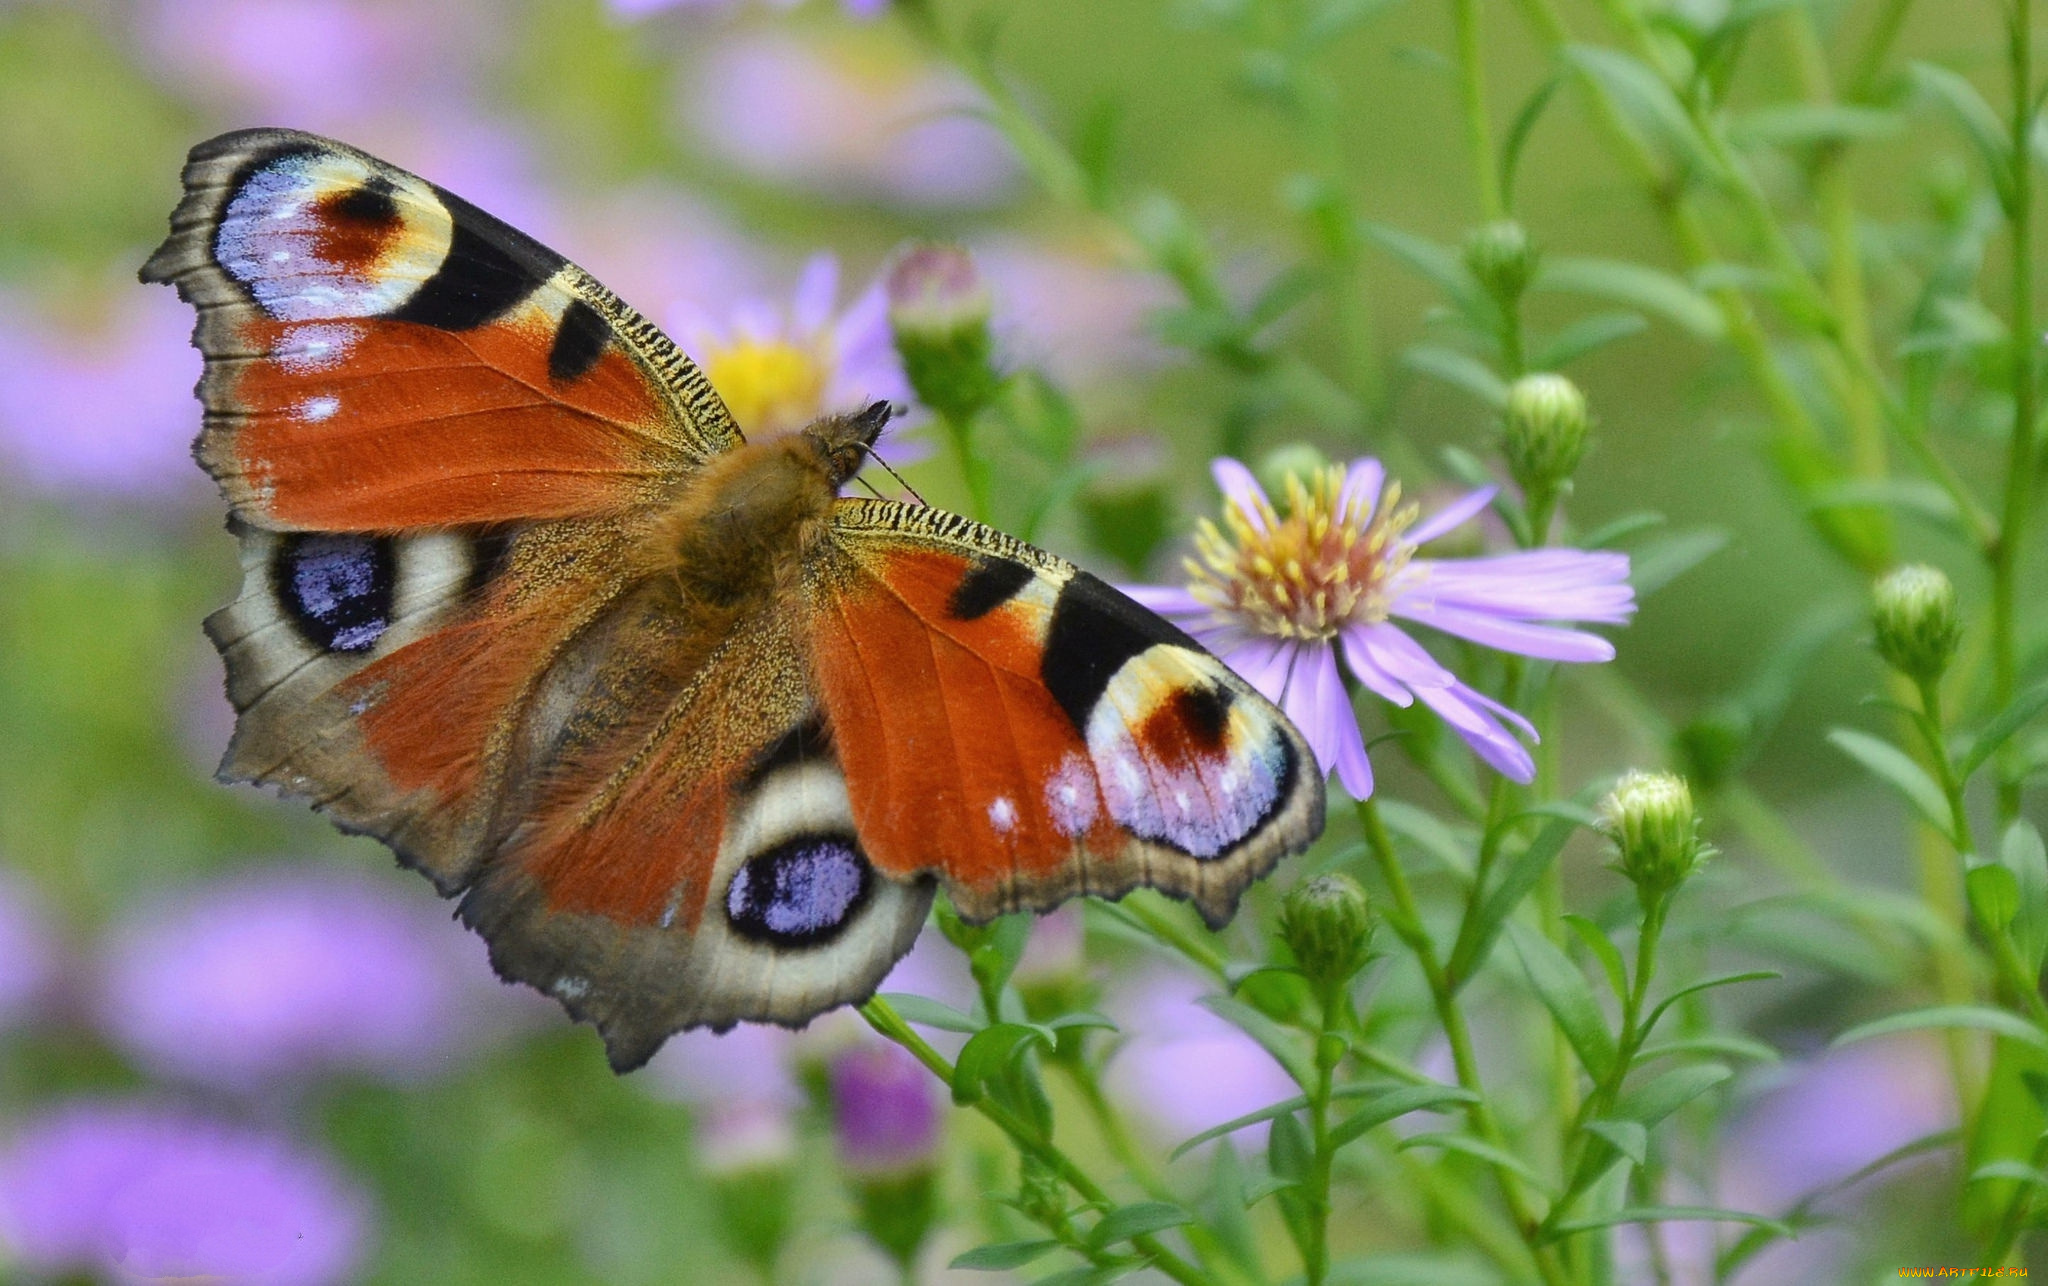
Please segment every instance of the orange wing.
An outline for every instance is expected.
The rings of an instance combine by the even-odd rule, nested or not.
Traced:
[[[141,271],[144,281],[172,282],[201,313],[194,338],[208,360],[199,392],[207,414],[196,452],[244,522],[273,530],[396,531],[613,513],[664,497],[678,475],[740,441],[731,419],[697,369],[661,333],[561,256],[438,187],[354,149],[307,134],[267,129],[226,134],[193,149],[171,235]]]
[[[1323,782],[1300,735],[1277,709],[1186,635],[1073,565],[959,516],[887,502],[845,500],[806,585],[815,679],[849,783],[858,831],[877,869],[897,880],[937,874],[963,913],[978,919],[1022,908],[1043,910],[1079,892],[1115,897],[1143,884],[1192,901],[1213,925],[1228,920],[1243,889],[1282,857],[1306,847],[1323,828]]]

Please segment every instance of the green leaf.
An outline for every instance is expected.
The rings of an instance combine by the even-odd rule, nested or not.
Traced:
[[[1115,1022],[1106,1016],[1095,1011],[1076,1011],[1059,1015],[1047,1021],[1045,1025],[1055,1031],[1061,1031],[1077,1029],[1098,1029],[1112,1031],[1119,1030]]]
[[[1399,800],[1389,799],[1379,804],[1382,818],[1391,832],[1414,843],[1464,882],[1469,883],[1472,871],[1471,845],[1431,812]]]
[[[2018,909],[2012,923],[2012,940],[2021,960],[2037,978],[2048,957],[2048,855],[2039,832],[2027,821],[2021,819],[2008,828],[2001,840],[1999,860],[2014,875],[2018,892]]]
[[[1802,495],[1803,505],[1809,514],[1882,506],[1920,514],[1937,522],[1954,525],[1960,513],[1952,496],[1934,483],[1913,479],[1843,479],[1816,485]]]
[[[1556,371],[1610,344],[1643,332],[1649,325],[1641,315],[1633,312],[1602,312],[1582,318],[1564,327],[1535,349],[1530,358],[1530,365],[1537,370]]]
[[[906,1021],[916,1025],[942,1030],[971,1034],[984,1030],[985,1023],[936,1000],[908,993],[886,993],[881,997]]]
[[[1781,1236],[1792,1236],[1792,1231],[1782,1221],[1754,1213],[1699,1206],[1644,1206],[1630,1207],[1607,1213],[1563,1222],[1550,1226],[1549,1233],[1553,1238],[1625,1224],[1694,1221],[1743,1223],[1769,1229]]]
[[[1055,1240],[1032,1240],[986,1245],[975,1248],[955,1257],[949,1264],[949,1268],[985,1271],[1006,1271],[1030,1263],[1059,1246]]]
[[[2004,865],[1988,863],[1968,869],[1965,878],[1967,899],[1976,918],[1991,933],[2004,934],[2013,921],[2019,908],[2020,895],[2016,875]]]
[[[1304,1096],[1297,1096],[1240,1116],[1204,1130],[1182,1142],[1169,1154],[1169,1161],[1176,1160],[1192,1149],[1210,1141],[1232,1134],[1248,1126],[1306,1109],[1309,1100]]]
[[[1408,367],[1465,391],[1483,404],[1497,410],[1505,407],[1508,395],[1508,385],[1500,376],[1478,359],[1466,353],[1432,344],[1413,344],[1403,352],[1402,361]]]
[[[1368,221],[1361,226],[1367,237],[1422,276],[1436,284],[1473,326],[1483,333],[1492,335],[1498,328],[1498,312],[1490,297],[1468,270],[1457,252],[1426,239],[1385,224]]]
[[[1653,1127],[1689,1102],[1731,1078],[1733,1070],[1719,1063],[1673,1069],[1625,1092],[1615,1107],[1614,1116],[1639,1121],[1647,1127]]]
[[[1155,1201],[1136,1203],[1114,1209],[1102,1218],[1088,1233],[1088,1242],[1099,1250],[1138,1237],[1193,1222],[1194,1215],[1176,1204]]]
[[[1584,1131],[1605,1141],[1638,1166],[1645,1164],[1649,1139],[1648,1129],[1639,1121],[1596,1119],[1585,1124]]]
[[[1505,920],[1536,885],[1580,823],[1570,818],[1557,818],[1544,828],[1504,870],[1494,888],[1482,894],[1465,918],[1446,967],[1453,988],[1462,987],[1485,961]]]
[[[1624,999],[1629,991],[1627,970],[1621,954],[1601,927],[1587,917],[1567,913],[1563,918],[1568,926],[1595,957],[1600,964],[1616,1000]]]
[[[1669,520],[1661,513],[1642,511],[1624,515],[1601,526],[1588,533],[1577,542],[1581,548],[1600,549],[1613,547],[1642,532],[1665,525]]]
[[[1587,980],[1575,964],[1540,932],[1511,924],[1507,930],[1537,996],[1551,1014],[1589,1074],[1597,1083],[1608,1075],[1617,1053],[1615,1042]]]
[[[981,1097],[987,1081],[1000,1073],[1034,1041],[1050,1048],[1056,1043],[1048,1031],[1041,1026],[1013,1023],[997,1023],[977,1033],[963,1047],[956,1062],[952,1087],[954,1102],[963,1105],[973,1103]]]
[[[1306,1130],[1297,1117],[1290,1115],[1276,1117],[1269,1133],[1268,1150],[1268,1162],[1271,1172],[1277,1177],[1299,1182],[1307,1176],[1311,1162],[1313,1150]]]
[[[1646,1033],[1654,1027],[1671,1006],[1687,996],[1708,990],[1751,981],[1772,980],[1783,976],[1777,972],[1770,970],[1752,970],[1716,976],[1682,987],[1658,1003],[1649,1013],[1643,1025]]]
[[[1904,123],[1896,112],[1880,108],[1839,104],[1800,104],[1771,105],[1744,113],[1731,124],[1731,134],[1739,143],[1778,146],[1809,146],[1817,144],[1863,141],[1887,137],[1898,133]]]
[[[1537,122],[1563,82],[1561,77],[1553,75],[1540,84],[1529,96],[1518,110],[1503,140],[1500,167],[1500,184],[1503,202],[1511,206],[1520,157]]]
[[[1305,1038],[1283,1027],[1253,1007],[1231,997],[1210,995],[1203,997],[1197,1002],[1237,1026],[1268,1052],[1295,1081],[1305,1089],[1314,1083],[1315,1074],[1310,1053],[1305,1047]]]
[[[1412,1112],[1433,1109],[1449,1104],[1476,1102],[1478,1096],[1460,1087],[1439,1084],[1398,1088],[1375,1095],[1330,1131],[1330,1144],[1333,1149],[1345,1145],[1380,1125]]]
[[[1672,534],[1646,544],[1631,554],[1630,582],[1640,597],[1646,597],[1664,587],[1726,546],[1731,538],[1727,531],[1715,528],[1703,528]]]
[[[1591,295],[1657,315],[1704,341],[1713,342],[1720,340],[1725,330],[1723,315],[1713,301],[1679,276],[1642,264],[1606,258],[1569,257],[1545,260],[1531,289]]]
[[[2048,706],[2048,684],[2040,684],[2021,694],[1985,726],[1972,740],[1968,748],[1957,760],[1956,771],[1959,778],[1966,780],[2004,743]]]
[[[1925,62],[1914,62],[1908,68],[1909,79],[1918,93],[1943,108],[1978,151],[2002,204],[2009,206],[2011,201],[2011,154],[2004,122],[1967,79],[1957,72]]]
[[[1944,836],[1960,847],[1960,838],[1951,834],[1948,804],[1943,791],[1927,773],[1906,753],[1885,740],[1857,730],[1839,728],[1828,734],[1828,740],[1903,797],[1919,815]]]
[[[1640,1066],[1665,1057],[1705,1056],[1743,1059],[1763,1063],[1782,1062],[1782,1057],[1776,1049],[1756,1039],[1735,1034],[1697,1036],[1645,1045],[1637,1054],[1635,1065]]]
[[[1839,1035],[1832,1043],[1837,1047],[1898,1032],[1931,1029],[1975,1029],[1988,1031],[2048,1051],[2048,1035],[2035,1025],[2012,1013],[1983,1006],[1954,1005],[1931,1007],[1893,1015],[1858,1025]]]
[[[1968,1175],[1967,1182],[1973,1183],[1994,1180],[2016,1181],[2037,1187],[2048,1187],[2048,1175],[2023,1161],[2015,1159],[2005,1159],[1991,1162],[1977,1168]]]
[[[1617,50],[1591,45],[1568,45],[1563,51],[1563,57],[1602,88],[1645,134],[1660,142],[1676,164],[1689,173],[1703,175],[1718,183],[1724,179],[1721,168],[1669,85],[1650,65]]]
[[[1424,1147],[1434,1148],[1469,1156],[1519,1175],[1541,1191],[1550,1192],[1550,1186],[1542,1176],[1518,1157],[1488,1143],[1462,1134],[1441,1132],[1415,1135],[1404,1139],[1397,1145],[1397,1152]]]

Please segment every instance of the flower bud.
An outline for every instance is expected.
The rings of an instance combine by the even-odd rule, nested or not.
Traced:
[[[992,366],[989,322],[991,297],[969,253],[959,246],[926,243],[915,245],[899,256],[887,275],[885,286],[891,328],[908,380],[921,401],[941,415],[961,424],[973,418],[993,397],[999,380]]]
[[[829,1082],[838,1151],[864,1231],[900,1264],[909,1266],[930,1230],[937,1214],[937,1174],[943,1109],[935,1089],[937,1083],[916,1059],[896,1046],[869,1043],[843,1051],[830,1065]]]
[[[1636,885],[1645,903],[1666,896],[1692,874],[1711,851],[1698,838],[1698,822],[1689,785],[1683,778],[1671,773],[1631,770],[1623,775],[1601,805],[1601,827],[1619,850],[1619,870]]]
[[[1318,475],[1329,467],[1330,461],[1322,451],[1306,443],[1295,442],[1274,449],[1259,459],[1254,467],[1254,475],[1262,488],[1283,510],[1296,492],[1289,482],[1293,479],[1300,488],[1311,488]]]
[[[1463,252],[1464,264],[1485,290],[1503,305],[1512,305],[1522,294],[1535,275],[1539,256],[1521,225],[1513,220],[1503,220],[1475,228],[1466,238]]]
[[[1549,492],[1571,476],[1583,453],[1589,422],[1586,398],[1572,381],[1561,375],[1540,373],[1523,376],[1510,387],[1503,421],[1502,450],[1512,477],[1525,493]]]
[[[1302,971],[1314,983],[1340,987],[1367,963],[1372,927],[1368,893],[1351,877],[1339,873],[1316,877],[1298,885],[1285,897],[1280,914],[1280,933]]]
[[[1872,616],[1877,650],[1889,666],[1917,683],[1933,683],[1945,672],[1956,651],[1961,631],[1956,592],[1947,575],[1932,566],[1917,564],[1899,567],[1879,580],[1874,587]]]

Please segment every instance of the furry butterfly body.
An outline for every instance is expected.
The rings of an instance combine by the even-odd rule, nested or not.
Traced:
[[[1277,710],[1185,635],[1072,564],[956,514],[839,494],[888,420],[887,406],[821,419],[800,434],[746,442],[703,374],[656,329],[563,258],[441,189],[344,145],[286,130],[226,134],[193,150],[171,236],[142,270],[197,306],[205,421],[195,454],[222,486],[242,548],[242,594],[208,621],[239,717],[221,775],[304,795],[345,829],[376,835],[453,897],[505,976],[539,987],[600,1029],[615,1068],[637,1067],[676,1029],[757,1020],[794,1024],[868,995],[916,937],[938,884],[970,919],[1150,886],[1192,901],[1213,925],[1230,918],[1243,888],[1322,829],[1322,779],[1302,738]]]

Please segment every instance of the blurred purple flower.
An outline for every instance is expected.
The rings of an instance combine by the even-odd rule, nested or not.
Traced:
[[[649,1063],[644,1083],[657,1095],[706,1109],[743,1101],[756,1101],[790,1110],[801,1104],[803,1095],[789,1067],[797,1033],[771,1024],[742,1023],[721,1034],[702,1028],[675,1034]]]
[[[1103,1008],[1128,1038],[1109,1067],[1106,1082],[1115,1096],[1172,1138],[1182,1138],[1298,1094],[1300,1089],[1251,1038],[1198,1003],[1207,990],[1199,980],[1180,973],[1150,973],[1123,985],[1106,997]],[[1261,1123],[1237,1132],[1237,1138],[1263,1139],[1267,1127]]]
[[[463,101],[504,28],[486,8],[466,3],[413,4],[405,0],[145,0],[137,15],[137,46],[144,60],[191,95],[215,104],[224,115],[357,137],[370,118],[400,114],[417,122],[428,104],[445,111]]]
[[[190,443],[198,431],[199,413],[193,394],[202,359],[191,346],[192,313],[171,291],[126,287],[114,294],[110,316],[96,331],[75,334],[54,320],[50,310],[29,300],[0,298],[0,471],[40,488],[82,496],[198,498],[206,494],[204,476],[190,461]]]
[[[917,1059],[895,1044],[871,1040],[843,1049],[827,1064],[836,1140],[842,1164],[857,1176],[873,1177],[899,1174],[929,1167],[935,1163],[941,1140],[944,1108],[938,1093],[939,1083]]]
[[[1116,264],[1093,246],[1059,249],[1015,238],[992,238],[971,244],[976,263],[991,286],[994,299],[992,326],[1008,365],[1042,367],[1063,385],[1087,385],[1160,366],[1169,360],[1169,352],[1148,333],[1147,317],[1173,302],[1173,292],[1160,277]]]
[[[230,877],[142,910],[114,932],[102,977],[99,1008],[110,1032],[142,1062],[161,1072],[206,1084],[248,1089],[294,1076],[349,1070],[405,1078],[440,1071],[491,1028],[525,1009],[489,972],[479,940],[461,930],[433,901],[346,870],[279,868]]]
[[[58,945],[40,898],[25,877],[0,869],[0,1028],[6,1028],[32,1012],[48,991],[58,968]]]
[[[687,317],[693,307],[701,312],[720,302],[761,296],[773,278],[765,253],[706,207],[673,188],[644,185],[609,191],[579,200],[568,212],[558,246],[631,305],[654,319],[665,320],[678,303]]]
[[[756,298],[739,303],[722,323],[694,305],[679,306],[670,318],[677,341],[694,356],[750,439],[798,431],[820,415],[857,410],[874,401],[907,402],[912,394],[896,354],[888,325],[886,296],[877,281],[842,311],[836,311],[840,269],[833,255],[814,256],[803,269],[790,304],[785,309]],[[881,438],[892,465],[912,462],[930,451],[928,445],[904,440],[899,420]]]
[[[1815,1189],[1844,1178],[1904,1144],[1953,1125],[1955,1105],[1939,1046],[1907,1035],[1836,1049],[1805,1065],[1783,1069],[1784,1083],[1751,1105],[1734,1127],[1723,1150],[1722,1203],[1775,1215]]]
[[[1020,171],[1007,143],[993,126],[971,113],[982,101],[970,85],[956,75],[935,71],[899,52],[865,41],[830,43],[760,33],[721,42],[689,77],[685,113],[702,145],[727,162],[758,178],[839,199],[880,202],[915,208],[974,208],[998,203],[1013,191]]]
[[[1613,658],[1613,644],[1594,634],[1542,622],[1626,623],[1635,609],[1626,554],[1555,548],[1454,560],[1415,557],[1418,548],[1477,516],[1495,495],[1492,487],[1474,491],[1418,524],[1419,507],[1401,504],[1400,488],[1371,457],[1317,471],[1307,484],[1290,474],[1287,515],[1282,518],[1248,468],[1227,456],[1213,461],[1214,476],[1225,497],[1224,530],[1204,520],[1186,588],[1133,587],[1131,596],[1186,628],[1285,710],[1305,735],[1326,773],[1333,769],[1354,799],[1370,795],[1374,781],[1358,723],[1338,668],[1338,652],[1355,681],[1385,700],[1406,707],[1420,696],[1490,767],[1522,783],[1534,777],[1534,761],[1503,720],[1533,741],[1537,732],[1523,717],[1459,680],[1389,618],[1403,618],[1485,646],[1552,661],[1598,662]]]
[[[33,1273],[97,1273],[121,1281],[180,1279],[230,1281],[240,1286],[317,1286],[349,1280],[370,1235],[370,1207],[364,1194],[323,1158],[280,1138],[161,1107],[122,1102],[80,1101],[57,1107],[19,1129],[0,1159],[0,1246]]]
[[[607,0],[608,6],[615,14],[630,20],[643,18],[657,13],[675,11],[721,13],[740,8],[745,0]],[[887,10],[890,0],[840,0],[840,8],[849,16],[864,20],[878,17]],[[804,0],[753,0],[777,10],[790,10],[802,4]]]

